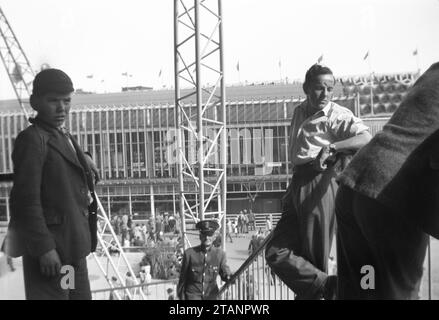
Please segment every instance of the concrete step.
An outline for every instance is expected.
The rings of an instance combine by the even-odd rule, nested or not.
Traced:
[[[266,217],[270,214],[262,213],[255,213],[256,225],[256,229],[262,228],[264,229],[266,225],[265,220],[266,222]],[[271,213],[273,218],[273,228],[276,226],[278,221],[280,220],[282,213]],[[188,219],[187,221],[186,219],[186,230],[196,230],[195,225],[193,221]],[[238,214],[239,213],[235,213],[231,214],[227,213],[226,219],[233,219],[234,222],[234,220]]]

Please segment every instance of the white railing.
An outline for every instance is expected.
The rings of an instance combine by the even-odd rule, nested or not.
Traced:
[[[223,300],[293,300],[295,297],[294,292],[289,289],[272,271],[265,260],[265,248],[267,243],[273,234],[271,232],[265,239],[259,248],[253,253],[249,257],[232,277],[220,290],[218,295],[218,299]]]
[[[294,292],[285,285],[283,281],[274,274],[265,259],[265,247],[272,235],[271,232],[261,245],[243,264],[233,276],[220,290],[218,296],[218,300],[293,300],[295,296]],[[434,282],[432,279],[434,271],[438,272],[438,268],[432,269],[432,240],[430,236],[428,244],[427,252],[425,260],[425,267],[423,283],[424,287],[420,293],[422,299],[425,300],[439,299],[438,289],[433,286]]]
[[[176,288],[178,279],[173,279],[171,280],[164,280],[130,286],[126,286],[114,288],[109,288],[93,290],[91,291],[92,295],[92,300],[168,300],[171,294],[176,300]],[[168,293],[168,289],[172,289],[172,294]]]

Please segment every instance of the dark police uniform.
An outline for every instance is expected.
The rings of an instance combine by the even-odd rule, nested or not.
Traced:
[[[230,270],[226,263],[226,253],[220,248],[218,248],[213,245],[207,249],[203,246],[199,245],[186,250],[184,254],[179,281],[177,288],[177,293],[180,300],[215,300],[219,290],[216,282],[218,274],[223,281],[227,281],[231,274]],[[214,232],[218,227],[217,222],[205,220],[206,221],[200,221],[197,225],[201,232]]]

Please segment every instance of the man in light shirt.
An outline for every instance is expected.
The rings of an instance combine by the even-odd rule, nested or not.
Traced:
[[[367,126],[349,110],[331,101],[336,80],[329,68],[316,63],[307,71],[303,88],[307,99],[294,110],[290,131],[289,152],[293,167],[293,178],[283,199],[284,205],[283,214],[274,231],[273,236],[267,245],[266,260],[276,274],[297,294],[296,299],[334,299],[336,290],[336,276],[328,276],[328,260],[335,228],[334,201],[337,188],[336,178],[338,169],[347,155],[352,154],[370,141],[371,137]]]

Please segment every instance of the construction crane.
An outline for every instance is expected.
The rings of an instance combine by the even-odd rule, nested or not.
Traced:
[[[10,25],[2,9],[0,7],[0,33],[3,41],[0,44],[0,55],[3,63],[6,70],[20,106],[26,119],[29,119],[29,113],[31,110],[27,99],[29,98],[32,88],[32,82],[35,75],[30,63]]]

